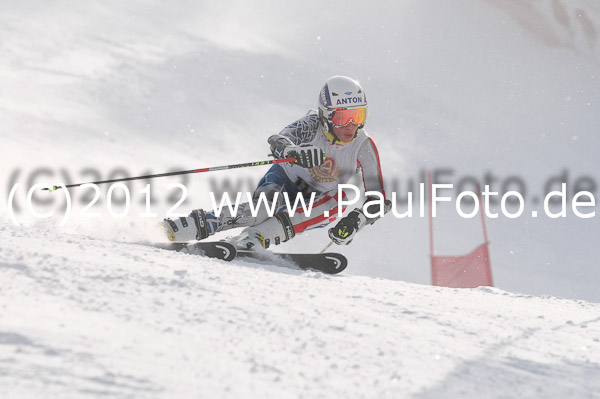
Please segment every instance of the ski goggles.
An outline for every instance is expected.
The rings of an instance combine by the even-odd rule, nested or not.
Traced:
[[[367,114],[367,108],[356,108],[354,109],[340,109],[334,110],[332,115],[331,122],[335,127],[344,127],[352,123],[357,126],[365,123]]]

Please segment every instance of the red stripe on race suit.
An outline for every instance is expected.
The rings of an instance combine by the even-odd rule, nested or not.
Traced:
[[[330,195],[326,195],[321,199],[320,199],[312,206],[311,210],[325,203],[331,199],[336,199],[337,195],[336,197],[328,196]],[[295,214],[300,214],[304,213],[304,209],[300,205],[296,210]],[[345,199],[347,196],[345,192],[342,192],[342,199]]]
[[[296,234],[304,232],[308,228],[320,223],[334,215],[337,215],[338,211],[337,206],[330,211],[328,217],[323,214],[299,224],[294,226],[294,230]],[[341,212],[345,211],[344,207]]]
[[[311,209],[315,209],[314,208],[319,206],[333,198],[335,198],[327,195],[315,203]],[[304,210],[301,205],[295,212],[296,214],[300,214],[304,213]]]
[[[295,233],[300,233],[313,226],[320,223],[329,218],[332,219],[328,221],[331,222],[336,219],[333,216],[338,214],[338,205],[329,210],[328,217],[322,214],[294,226]],[[337,202],[337,196],[335,197],[328,196],[326,195],[324,199],[330,200],[333,199]],[[317,206],[318,203],[320,205],[326,202],[321,200],[313,206],[313,211]],[[347,196],[345,192],[342,192],[342,199],[345,199]],[[342,213],[345,211],[346,207],[342,207]]]

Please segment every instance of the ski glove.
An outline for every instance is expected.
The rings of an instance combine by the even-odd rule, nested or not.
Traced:
[[[356,208],[345,217],[341,219],[335,227],[329,229],[329,238],[335,243],[339,245],[348,245],[363,227],[368,224],[372,224],[380,218],[380,216],[369,218],[363,213],[361,208]],[[384,202],[384,214],[390,211],[392,207],[392,202],[386,199]],[[373,204],[367,213],[376,214],[378,210],[377,205]],[[365,203],[375,198],[373,197],[367,197]]]
[[[323,164],[325,160],[325,154],[323,150],[316,146],[308,144],[302,144],[298,146],[294,145],[286,147],[284,151],[284,157],[286,158],[291,157],[296,158],[296,164],[304,168],[309,169]]]
[[[366,223],[367,219],[360,209],[361,208],[356,208],[340,220],[335,227],[329,229],[329,238],[335,243],[339,245],[349,245],[358,232]]]

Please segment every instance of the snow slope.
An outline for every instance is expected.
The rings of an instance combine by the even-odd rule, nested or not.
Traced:
[[[138,398],[341,397],[366,398],[494,397],[597,398],[600,386],[600,305],[581,301],[513,294],[497,289],[448,289],[360,276],[329,276],[243,262],[229,263],[139,246],[59,233],[44,225],[23,230],[4,223],[0,228],[0,381],[3,398],[84,397]]]

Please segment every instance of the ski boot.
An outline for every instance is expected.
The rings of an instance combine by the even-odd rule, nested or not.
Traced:
[[[236,246],[236,249],[248,251],[263,250],[269,248],[270,244],[278,245],[291,239],[295,236],[294,228],[287,213],[280,213],[255,226],[248,227],[242,231],[239,236],[228,239],[229,242]]]
[[[193,210],[187,217],[181,217],[173,220],[171,219],[165,219],[159,224],[164,230],[167,237],[170,241],[179,242],[186,242],[194,240],[201,240],[206,238],[215,233],[217,224],[217,220],[212,213],[205,213],[202,209]]]

